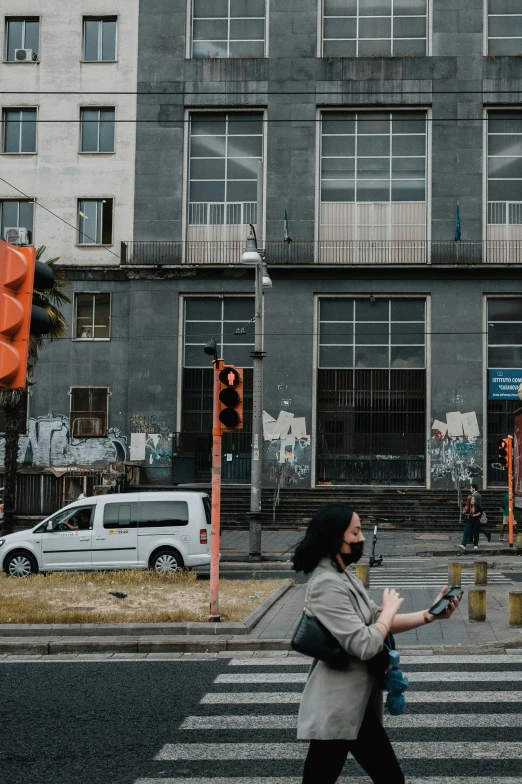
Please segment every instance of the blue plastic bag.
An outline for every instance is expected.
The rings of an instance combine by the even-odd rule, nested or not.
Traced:
[[[389,655],[390,665],[385,675],[385,687],[388,693],[385,703],[385,706],[391,715],[396,716],[400,715],[404,712],[405,704],[405,699],[404,692],[408,686],[408,680],[399,666],[400,662],[400,654],[395,650],[390,650]]]

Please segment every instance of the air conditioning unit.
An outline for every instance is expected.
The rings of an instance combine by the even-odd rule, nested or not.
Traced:
[[[9,243],[15,245],[30,245],[31,243],[30,231],[24,227],[6,227],[4,230],[4,240]]]
[[[22,62],[33,62],[37,61],[37,53],[30,49],[15,49],[15,61]]]
[[[104,435],[103,423],[100,418],[78,417],[73,420],[73,437],[100,436]]]

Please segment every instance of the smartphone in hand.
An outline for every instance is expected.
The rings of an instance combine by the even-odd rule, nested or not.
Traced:
[[[453,587],[437,602],[428,610],[429,613],[436,616],[442,614],[448,606],[451,598],[459,598],[463,595],[464,591],[461,587]]]

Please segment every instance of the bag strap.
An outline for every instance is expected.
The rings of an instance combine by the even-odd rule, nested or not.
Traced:
[[[304,605],[303,612],[305,612],[309,601],[309,593],[312,585],[315,579],[315,577],[313,580],[309,580],[307,586],[306,592],[305,595],[305,600]]]

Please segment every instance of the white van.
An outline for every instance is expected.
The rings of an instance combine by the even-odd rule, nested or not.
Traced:
[[[17,578],[40,571],[147,568],[151,567],[160,572],[175,572],[178,568],[210,565],[210,501],[208,495],[202,492],[165,491],[103,495],[79,500],[65,507],[30,530],[21,531],[0,538],[0,563],[7,574]]]

